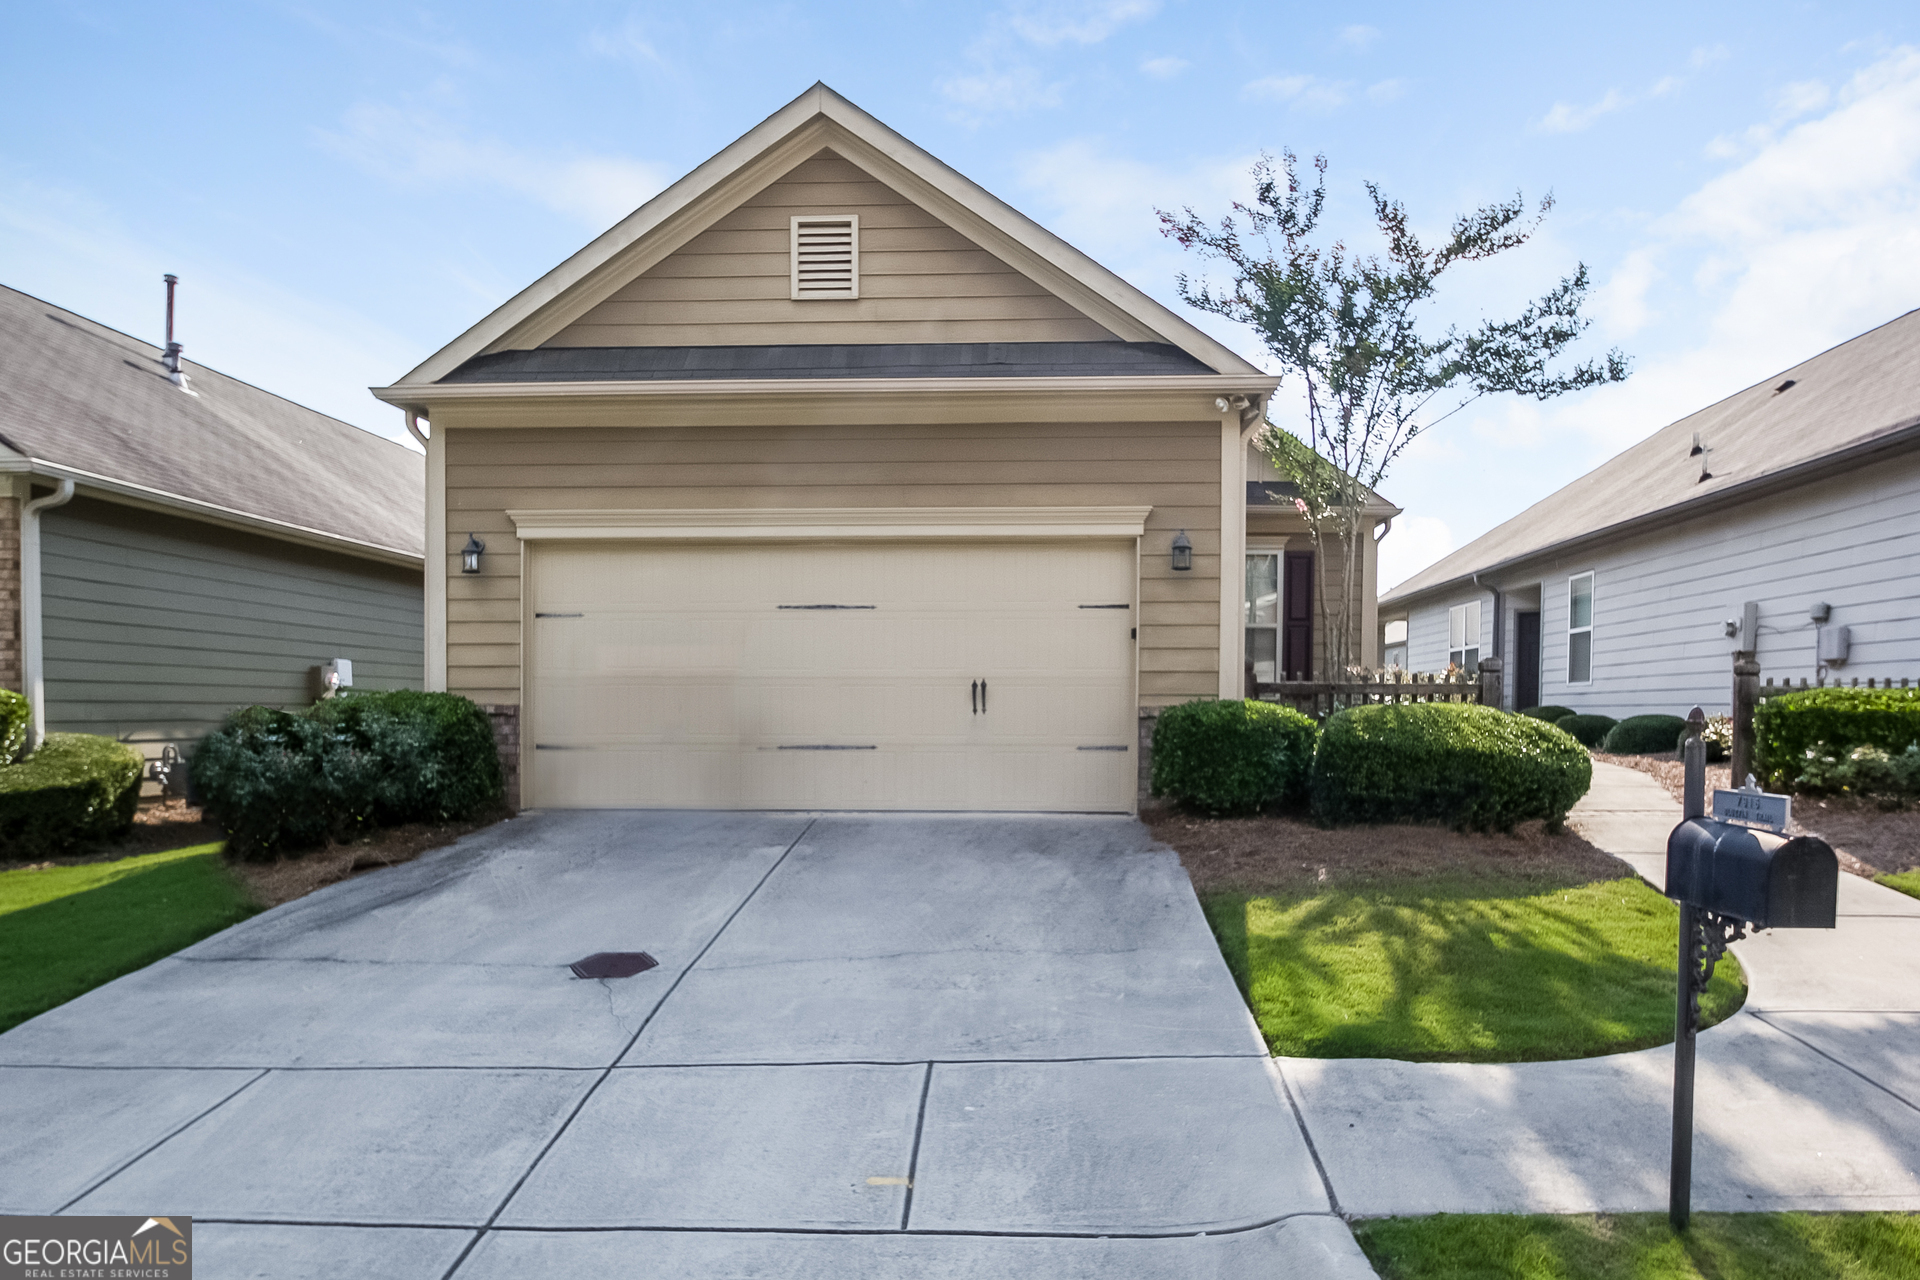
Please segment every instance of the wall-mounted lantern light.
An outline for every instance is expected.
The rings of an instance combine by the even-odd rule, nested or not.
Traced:
[[[480,572],[480,560],[486,546],[471,532],[467,541],[461,550],[463,574],[476,574]]]
[[[1192,545],[1184,530],[1180,530],[1171,544],[1171,566],[1174,571],[1191,571],[1193,564],[1193,552]]]

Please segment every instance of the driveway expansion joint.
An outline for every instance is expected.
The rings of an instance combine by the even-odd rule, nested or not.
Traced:
[[[259,1069],[256,1075],[244,1082],[221,1098],[140,1151],[66,1201],[53,1211],[57,1215],[63,1213],[175,1137],[227,1103],[271,1073],[270,1069]]]

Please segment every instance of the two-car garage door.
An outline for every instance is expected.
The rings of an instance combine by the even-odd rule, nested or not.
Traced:
[[[1041,542],[540,542],[529,545],[528,704],[532,804],[555,807],[1128,811],[1134,800],[1136,543],[1130,539]]]

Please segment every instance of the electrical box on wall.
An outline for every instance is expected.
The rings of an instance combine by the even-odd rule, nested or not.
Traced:
[[[316,688],[315,693],[318,698],[328,698],[353,685],[353,668],[351,659],[336,658],[314,668]]]
[[[1825,626],[1817,631],[1817,657],[1819,662],[1829,665],[1844,665],[1848,660],[1850,645],[1850,628],[1843,626]]]

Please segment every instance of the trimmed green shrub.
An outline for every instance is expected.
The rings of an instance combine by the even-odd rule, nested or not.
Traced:
[[[1577,713],[1570,708],[1548,705],[1543,705],[1520,710],[1518,714],[1556,724],[1561,719]]]
[[[1799,784],[1809,763],[1821,758],[1846,758],[1858,747],[1871,747],[1895,757],[1920,740],[1920,688],[1900,689],[1834,688],[1811,689],[1772,695],[1759,704],[1754,719],[1754,771],[1768,786],[1789,787]]]
[[[1874,746],[1859,746],[1842,756],[1823,749],[1824,744],[1819,744],[1803,759],[1795,786],[1802,791],[1885,796],[1912,796],[1920,793],[1920,745],[1913,745],[1896,755]]]
[[[88,841],[113,838],[132,826],[145,761],[137,750],[110,738],[80,734],[54,733],[20,763],[0,767],[0,850],[7,858],[24,860],[67,851]]]
[[[1724,763],[1729,757],[1731,750],[1732,726],[1731,716],[1726,715],[1708,716],[1702,735],[1706,763]],[[1683,721],[1683,728],[1676,737],[1675,746],[1676,755],[1685,747],[1686,735]]]
[[[503,780],[489,722],[477,705],[458,695],[401,691],[330,698],[298,714],[258,706],[239,709],[197,747],[191,762],[192,779],[205,813],[228,833],[228,853],[242,858],[269,858],[343,838],[371,826],[463,819],[503,802]]]
[[[1554,722],[1557,727],[1569,734],[1582,745],[1591,749],[1597,749],[1608,733],[1618,722],[1610,717],[1594,714],[1573,714]]]
[[[26,744],[32,716],[30,703],[22,694],[0,688],[0,766],[12,764],[20,758]]]
[[[1211,813],[1245,813],[1269,806],[1297,803],[1305,797],[1318,730],[1311,719],[1297,710],[1259,701],[1222,700],[1194,702],[1166,708],[1158,716],[1153,737],[1152,792]]]
[[[1629,717],[1618,722],[1603,738],[1600,749],[1611,754],[1647,754],[1672,752],[1677,738],[1685,735],[1686,721],[1678,716],[1659,714],[1646,714]]]
[[[1540,818],[1557,831],[1569,810],[1591,785],[1592,765],[1587,753],[1573,737],[1553,725],[1475,704],[1381,704],[1336,712],[1323,727],[1311,782],[1314,811],[1323,820],[1334,824],[1436,820],[1460,828],[1509,830],[1517,823]]]

